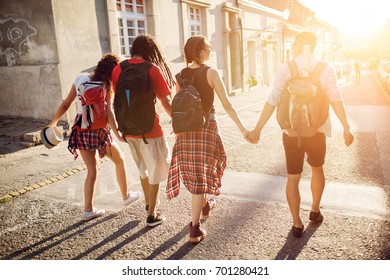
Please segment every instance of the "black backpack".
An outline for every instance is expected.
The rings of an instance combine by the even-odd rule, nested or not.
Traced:
[[[156,97],[148,73],[152,63],[146,61],[140,64],[131,64],[126,60],[120,63],[121,73],[117,81],[116,90],[114,101],[114,111],[118,126],[118,130],[124,135],[141,135],[145,143],[147,142],[144,134],[152,130],[154,123],[156,114],[155,109]]]
[[[289,69],[291,73],[291,79],[288,80],[278,102],[277,113],[277,120],[281,128],[287,130],[289,137],[298,137],[298,147],[301,143],[301,137],[309,137],[314,136],[317,132],[319,127],[325,123],[329,115],[329,99],[327,94],[322,89],[319,81],[319,77],[326,64],[323,62],[318,62],[314,69],[307,78],[299,75],[299,72],[295,60],[288,62]]]
[[[201,67],[196,70],[191,79],[191,81],[183,80],[181,76],[181,72],[175,76],[178,83],[181,89],[177,92],[172,101],[172,109],[171,113],[173,130],[175,133],[184,132],[194,131],[200,129],[207,123],[208,117],[204,112],[202,106],[200,95],[196,89],[193,85],[194,78],[204,69],[208,69],[205,67]]]

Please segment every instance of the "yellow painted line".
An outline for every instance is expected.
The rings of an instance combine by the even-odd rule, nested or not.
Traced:
[[[14,198],[19,196],[30,191],[41,188],[42,187],[47,186],[53,183],[75,174],[79,172],[87,169],[85,164],[71,170],[60,174],[44,181],[38,182],[31,185],[24,186],[24,187],[16,191],[12,191],[12,192],[6,195],[1,196],[0,199],[0,204],[3,204],[10,201]],[[104,158],[99,160],[101,163],[105,162],[109,159],[108,158]]]

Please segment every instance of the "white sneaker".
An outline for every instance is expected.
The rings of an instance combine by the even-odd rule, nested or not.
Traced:
[[[92,211],[88,212],[84,212],[83,217],[83,221],[88,221],[103,215],[105,214],[105,210],[103,209],[93,209]]]
[[[123,200],[123,205],[126,207],[140,199],[141,196],[141,192],[137,191],[135,192],[129,192],[126,200]]]

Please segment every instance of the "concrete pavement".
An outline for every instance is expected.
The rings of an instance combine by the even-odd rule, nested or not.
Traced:
[[[387,203],[387,195],[383,188],[373,186],[353,184],[347,184],[335,182],[327,182],[322,204],[323,211],[327,213],[328,211],[341,214],[383,220],[389,219],[390,213]],[[239,172],[235,172],[228,169],[223,176],[223,192],[222,196],[233,199],[244,201],[250,201],[259,203],[287,205],[284,192],[285,188],[285,177],[266,175],[257,173]],[[82,210],[83,202],[83,185],[86,174],[86,170],[74,170],[74,174],[37,189],[30,195],[37,199],[64,203],[79,206]],[[120,197],[119,187],[116,181],[114,164],[108,160],[101,162],[101,169],[94,198],[95,207],[103,208],[109,211],[122,211],[122,206],[120,202]],[[135,190],[142,191],[139,184],[138,175],[130,154],[126,154],[127,169],[129,173],[129,186],[130,190]],[[310,183],[307,179],[302,179],[301,185],[302,209],[310,210],[311,193],[310,190]],[[165,182],[161,184],[162,199],[164,199],[164,192]],[[182,186],[182,193],[187,190]]]
[[[227,170],[223,178],[222,194],[216,198],[218,203],[210,218],[204,225],[208,233],[207,238],[195,247],[187,243],[190,214],[190,196],[186,189],[182,188],[179,196],[171,201],[166,201],[164,193],[165,183],[161,184],[161,210],[168,219],[165,223],[152,229],[146,227],[146,215],[142,199],[127,209],[122,208],[118,185],[115,180],[114,165],[109,161],[103,161],[101,165],[101,170],[95,194],[94,206],[108,211],[103,217],[86,223],[81,222],[83,203],[83,183],[87,171],[82,170],[48,185],[26,193],[0,206],[0,259],[119,259],[123,260],[160,259],[259,259],[288,259],[351,260],[362,259],[369,260],[390,258],[388,243],[390,228],[390,221],[385,192],[381,187],[327,182],[322,208],[325,219],[321,225],[310,224],[308,220],[310,195],[309,182],[303,178],[301,187],[302,195],[302,215],[305,226],[304,238],[294,239],[290,234],[291,219],[284,196],[284,177]],[[125,154],[129,172],[129,185],[131,190],[141,190],[130,154]]]

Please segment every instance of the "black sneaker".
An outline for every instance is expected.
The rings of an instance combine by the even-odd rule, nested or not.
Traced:
[[[153,227],[158,225],[162,223],[166,220],[165,216],[164,216],[159,213],[157,213],[156,216],[149,215],[147,218],[147,224],[149,227]]]

